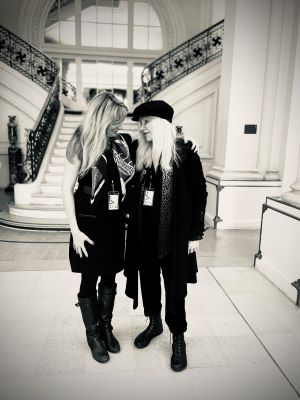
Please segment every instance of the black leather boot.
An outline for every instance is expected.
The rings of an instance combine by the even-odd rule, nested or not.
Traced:
[[[99,314],[99,326],[102,340],[105,342],[107,350],[112,353],[116,353],[120,351],[120,345],[118,341],[115,337],[112,332],[113,328],[111,324],[112,317],[113,313],[114,303],[116,292],[116,288],[102,287],[99,283],[98,288],[98,292]]]
[[[105,343],[101,339],[99,330],[97,324],[97,318],[96,314],[98,305],[96,296],[88,298],[82,298],[78,296],[78,303],[75,305],[80,307],[81,312],[83,321],[86,329],[86,333],[87,341],[92,353],[93,358],[97,361],[101,363],[106,363],[109,359],[109,355],[105,347]]]
[[[149,345],[149,344],[153,338],[159,335],[163,332],[163,328],[160,311],[159,313],[149,316],[150,321],[148,327],[135,338],[134,343],[136,347],[140,349],[144,348]]]
[[[173,339],[172,350],[173,352],[171,358],[171,367],[174,371],[178,372],[183,370],[185,369],[187,365],[186,348],[186,344],[184,339],[184,335],[182,332],[181,334],[177,334],[177,335],[173,334]]]

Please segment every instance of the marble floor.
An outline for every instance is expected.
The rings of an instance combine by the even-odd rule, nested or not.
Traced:
[[[94,400],[150,400],[154,399],[179,400],[292,400],[300,398],[300,309],[253,267],[253,257],[257,250],[259,232],[255,230],[207,231],[198,253],[199,272],[197,285],[190,285],[186,304],[189,327],[186,335],[188,358],[188,369],[177,374],[170,369],[171,344],[168,329],[164,324],[164,333],[153,341],[147,348],[139,350],[134,347],[133,339],[147,324],[141,305],[133,311],[131,302],[124,294],[125,280],[122,273],[118,274],[118,291],[113,321],[114,331],[122,347],[120,354],[112,354],[108,364],[100,364],[93,360],[84,337],[85,333],[78,308],[74,306],[78,289],[80,276],[69,271],[68,260],[68,233],[48,232],[29,232],[0,227],[0,400]]]

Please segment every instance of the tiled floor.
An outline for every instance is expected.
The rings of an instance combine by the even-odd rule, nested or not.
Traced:
[[[139,350],[133,346],[133,339],[147,324],[141,307],[132,311],[131,302],[124,294],[125,279],[122,274],[118,274],[118,291],[114,315],[114,332],[123,348],[119,354],[112,354],[109,363],[102,365],[93,360],[84,337],[84,330],[79,311],[75,306],[80,276],[69,271],[68,262],[68,233],[26,232],[0,228],[0,256],[0,400],[93,400],[150,400],[154,399],[179,400],[291,400],[300,398],[300,309],[251,266],[258,243],[258,231],[208,231],[198,254],[199,267],[198,284],[189,286],[187,301],[188,330],[186,334],[188,354],[188,369],[178,374],[169,368],[171,347],[168,329],[165,325],[164,334],[154,340],[147,349]]]

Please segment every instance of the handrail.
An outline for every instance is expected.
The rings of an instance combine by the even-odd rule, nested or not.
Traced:
[[[141,76],[142,83],[140,100],[145,101],[149,100],[156,94],[186,75],[211,61],[221,56],[223,48],[224,20],[215,24],[181,44],[152,62],[144,68]]]
[[[45,90],[49,91],[53,85],[55,78],[59,71],[58,65],[49,57],[1,25],[0,26],[0,60],[24,75],[40,86]]]
[[[61,76],[60,80],[61,86],[61,92],[64,96],[68,97],[71,101],[76,102],[77,94],[77,92],[76,87],[69,82],[63,78]]]
[[[0,60],[30,79],[48,92],[46,99],[32,129],[26,129],[27,144],[26,145],[26,155],[23,164],[24,171],[23,178],[23,182],[34,181],[36,178],[55,124],[59,112],[60,106],[59,96],[60,92],[59,67],[52,59],[2,26],[0,24]]]
[[[46,100],[32,129],[26,129],[27,144],[26,145],[26,157],[23,164],[26,175],[24,181],[25,184],[30,181],[34,181],[37,177],[41,164],[49,142],[60,108],[60,102],[59,98],[60,90],[60,82],[59,77],[57,74],[52,87],[49,92]]]

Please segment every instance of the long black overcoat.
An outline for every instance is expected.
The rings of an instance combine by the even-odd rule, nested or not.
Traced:
[[[125,216],[122,204],[120,200],[120,210],[108,211],[108,192],[112,190],[111,183],[113,181],[115,190],[119,192],[121,197],[121,185],[119,172],[111,151],[106,151],[107,167],[105,183],[92,204],[90,200],[91,196],[90,194],[92,183],[92,175],[89,171],[83,178],[79,179],[79,186],[74,196],[76,216],[79,228],[83,232],[94,241],[94,246],[85,241],[85,245],[89,256],[80,258],[73,248],[73,239],[71,234],[69,249],[69,257],[71,268],[73,272],[84,273],[90,275],[112,275],[121,271],[124,267],[125,233]],[[131,138],[124,134],[126,140],[131,145]]]
[[[178,166],[174,163],[173,170],[173,179],[172,202],[173,206],[171,228],[171,264],[172,268],[171,281],[173,306],[175,298],[182,298],[186,296],[187,292],[187,283],[197,283],[197,262],[195,253],[188,254],[188,242],[191,240],[198,240],[203,237],[204,229],[204,215],[207,196],[205,179],[203,173],[200,157],[191,148],[191,143],[184,144],[183,140],[178,140],[177,143],[178,152],[181,160]],[[126,250],[124,274],[127,278],[126,291],[126,295],[134,300],[133,307],[136,308],[138,304],[138,271],[142,266],[144,260],[151,255],[144,254],[142,258],[138,256],[137,245],[138,241],[137,234],[137,216],[139,193],[139,173],[136,173],[135,182],[132,192],[127,196],[130,198],[131,210],[132,211],[129,219]]]

